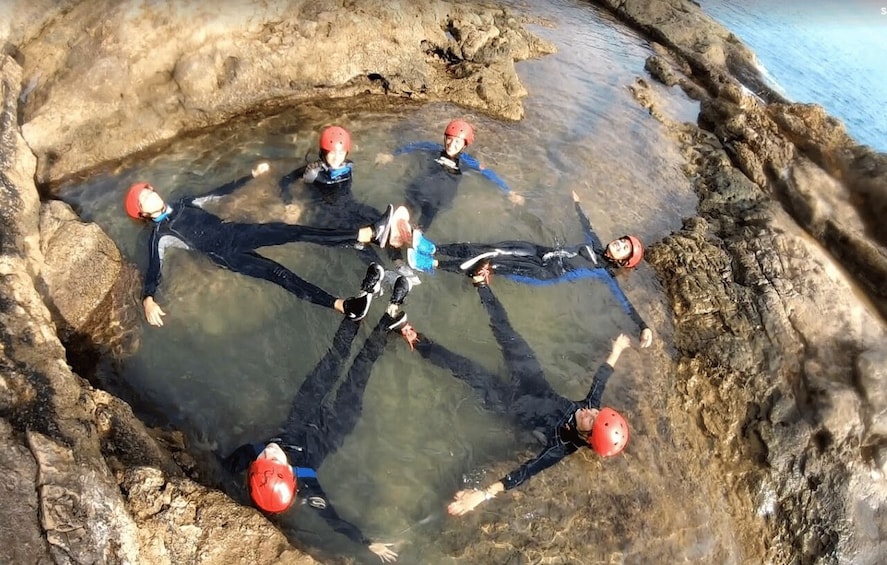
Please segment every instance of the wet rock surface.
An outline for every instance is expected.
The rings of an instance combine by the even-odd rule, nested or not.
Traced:
[[[524,30],[520,21],[500,9],[478,7],[470,3],[361,1],[358,8],[342,1],[277,0],[272,2],[245,4],[222,1],[223,11],[199,2],[142,3],[138,4],[110,1],[73,3],[60,18],[51,18],[51,9],[33,38],[18,49],[28,90],[23,92],[22,117],[24,135],[39,157],[38,181],[49,182],[150,147],[188,131],[216,125],[248,112],[271,111],[311,98],[348,98],[370,93],[418,101],[444,99],[508,119],[517,120],[523,116],[522,98],[527,95],[514,70],[514,61],[553,52],[554,47]]]
[[[0,502],[3,562],[312,563],[262,516],[212,489],[212,462],[202,461],[174,436],[146,428],[123,402],[77,375],[68,364],[76,335],[103,353],[133,345],[124,311],[134,306],[124,290],[133,271],[95,230],[57,203],[41,202],[34,181],[52,182],[248,111],[266,111],[304,99],[382,94],[419,100],[445,99],[511,119],[519,119],[522,92],[512,61],[551,51],[503,11],[437,3],[395,10],[368,1],[365,14],[342,9],[343,3],[278,2],[235,21],[214,19],[193,7],[184,39],[178,8],[154,6],[132,13],[114,3],[66,3],[22,8],[22,25],[0,28],[8,43],[0,63],[0,224],[0,364],[0,469],[5,470]],[[659,108],[647,77],[630,86],[636,99],[678,139],[699,198],[698,216],[686,219],[682,229],[650,247],[648,256],[674,309],[674,348],[661,381],[673,385],[659,422],[637,422],[635,428],[661,437],[663,447],[690,450],[699,468],[660,468],[663,473],[711,472],[723,477],[723,491],[710,494],[729,505],[735,522],[726,526],[737,540],[710,545],[702,532],[671,532],[645,509],[663,497],[680,501],[681,493],[651,493],[639,473],[615,477],[599,459],[574,457],[485,511],[446,524],[441,543],[465,563],[652,561],[811,563],[878,563],[887,555],[884,474],[887,470],[885,371],[887,356],[883,323],[859,298],[857,284],[884,313],[885,157],[858,146],[819,107],[781,101],[756,78],[752,54],[690,2],[598,1],[663,45],[645,67],[652,76],[702,102],[698,124],[672,123]],[[592,470],[607,498],[572,488],[572,475]],[[618,549],[627,532],[655,547]],[[82,296],[70,290],[75,273],[93,281]],[[321,60],[311,55],[318,46],[344,55]],[[491,475],[509,470],[514,461],[489,468]],[[85,261],[83,253],[100,253],[102,261]],[[655,461],[655,454],[637,453],[638,460]],[[373,29],[373,42],[355,29]]]
[[[699,217],[687,219],[683,229],[651,247],[649,259],[669,293],[675,315],[676,381],[688,409],[699,414],[699,447],[714,449],[727,488],[757,513],[736,516],[742,531],[761,531],[753,553],[768,562],[879,562],[887,552],[881,538],[885,530],[884,436],[877,423],[886,408],[874,382],[884,382],[875,361],[887,352],[882,319],[858,293],[861,287],[883,317],[884,241],[864,218],[880,208],[887,186],[882,156],[852,142],[840,124],[815,105],[767,102],[758,81],[749,75],[753,61],[718,30],[704,35],[717,41],[699,42],[686,28],[703,29],[687,4],[665,1],[678,16],[672,26],[657,26],[655,36],[669,46],[673,59],[648,61],[647,68],[662,84],[683,86],[687,94],[702,101],[698,124],[672,123],[657,107],[655,95],[642,79],[631,87],[635,96],[681,143],[699,199]],[[647,30],[662,13],[631,2],[602,2],[633,24]]]

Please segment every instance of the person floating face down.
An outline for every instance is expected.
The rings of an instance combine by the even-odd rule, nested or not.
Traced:
[[[488,408],[505,413],[528,431],[542,432],[545,436],[545,446],[539,454],[484,489],[470,489],[459,491],[448,507],[449,513],[457,516],[465,514],[504,491],[518,487],[532,477],[582,448],[590,448],[603,457],[612,457],[622,452],[629,441],[629,429],[625,418],[614,409],[601,406],[604,389],[623,350],[630,346],[630,338],[622,333],[614,340],[610,354],[594,375],[588,394],[581,401],[572,401],[558,394],[547,381],[542,368],[528,344],[512,327],[505,310],[483,278],[479,276],[473,279],[482,302],[490,317],[490,325],[503,354],[511,379],[507,383],[480,364],[448,349],[417,332],[413,344],[416,351],[437,366],[446,369],[472,387]]]
[[[261,510],[269,514],[279,514],[288,510],[298,501],[317,512],[333,530],[366,547],[384,562],[394,561],[397,557],[391,543],[374,542],[365,536],[358,527],[339,516],[319,482],[318,471],[328,456],[336,452],[356,425],[361,414],[364,394],[374,364],[382,354],[389,335],[402,333],[409,325],[405,312],[399,309],[410,289],[408,281],[402,276],[395,282],[389,306],[354,359],[331,404],[323,402],[337,382],[358,331],[358,324],[342,321],[329,350],[304,380],[293,400],[291,410],[279,436],[262,442],[244,444],[223,459],[223,465],[229,472],[237,474],[245,471],[250,500]],[[384,270],[376,264],[369,266],[364,286],[378,287],[381,283]]]
[[[332,308],[353,320],[361,320],[368,310],[372,296],[363,289],[357,296],[345,299],[339,298],[308,282],[278,263],[259,254],[255,249],[293,242],[306,242],[335,247],[353,247],[357,244],[374,243],[383,248],[388,242],[394,210],[392,205],[372,224],[351,229],[328,229],[274,222],[261,224],[228,222],[205,209],[206,204],[231,193],[257,175],[264,174],[270,169],[267,163],[260,163],[251,173],[199,196],[186,196],[171,204],[166,202],[149,182],[136,182],[129,187],[124,198],[124,209],[132,219],[151,223],[152,231],[149,241],[149,261],[144,283],[143,304],[146,319],[151,325],[162,326],[165,313],[154,299],[160,285],[163,260],[167,250],[175,247],[202,252],[219,266],[235,272],[269,281],[282,287],[299,298],[321,306]]]
[[[598,279],[607,284],[622,309],[640,329],[640,347],[650,347],[654,335],[615,279],[618,272],[632,270],[643,261],[644,247],[638,236],[626,235],[612,240],[605,247],[594,230],[577,194],[573,192],[574,207],[585,235],[585,243],[557,248],[524,241],[505,241],[491,244],[469,243],[433,244],[419,230],[412,239],[407,254],[410,267],[427,272],[437,269],[471,275],[482,273],[488,280],[494,273],[523,284],[546,286],[590,278]]]
[[[438,213],[451,207],[465,168],[477,171],[503,191],[514,204],[523,204],[524,200],[522,196],[512,191],[506,182],[493,171],[482,166],[479,161],[463,151],[475,141],[475,128],[463,119],[453,119],[445,128],[443,146],[430,142],[414,142],[395,150],[393,154],[379,154],[376,159],[376,164],[384,164],[391,161],[394,156],[419,151],[428,152],[435,155],[434,159],[427,162],[427,167],[419,176],[411,181],[406,190],[406,202],[415,221],[427,233]]]

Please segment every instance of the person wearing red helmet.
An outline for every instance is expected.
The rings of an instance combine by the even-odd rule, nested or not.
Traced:
[[[622,453],[629,440],[629,430],[625,418],[611,408],[601,408],[601,402],[606,385],[622,352],[630,346],[630,338],[623,333],[614,339],[609,355],[595,373],[588,393],[581,401],[572,401],[557,393],[547,381],[543,369],[530,346],[513,328],[504,308],[487,284],[476,284],[476,289],[489,317],[494,336],[502,352],[510,379],[506,381],[480,364],[446,348],[422,334],[417,334],[412,344],[415,350],[435,365],[449,371],[472,388],[487,408],[506,414],[524,429],[531,431],[542,431],[545,435],[544,448],[538,455],[484,489],[459,490],[448,508],[449,514],[462,515],[502,492],[519,486],[535,475],[582,448],[590,448],[603,457],[610,457]]]
[[[137,182],[130,186],[124,197],[124,209],[131,218],[149,223],[153,227],[149,242],[149,258],[143,292],[143,307],[148,324],[162,327],[165,313],[155,299],[160,283],[165,250],[175,247],[203,252],[216,264],[229,270],[275,283],[303,300],[334,309],[352,320],[360,320],[366,313],[373,295],[378,294],[380,286],[375,273],[369,273],[358,296],[345,299],[338,298],[299,277],[288,269],[256,252],[257,248],[295,242],[307,242],[328,246],[352,246],[372,242],[382,247],[387,245],[395,212],[391,205],[373,224],[360,228],[335,230],[275,222],[259,224],[228,222],[205,209],[205,204],[231,193],[254,177],[268,172],[268,163],[260,163],[252,173],[201,195],[184,197],[172,204],[167,203],[149,183]]]
[[[355,198],[352,190],[353,178],[353,162],[347,158],[352,146],[351,134],[341,126],[329,126],[322,130],[318,144],[318,159],[307,163],[282,176],[278,183],[285,206],[299,203],[300,216],[306,224],[341,229],[371,223],[382,214],[377,208]],[[368,265],[373,262],[380,262],[382,258],[380,251],[374,247],[359,249],[359,256]],[[401,255],[389,249],[388,257],[395,261]]]
[[[462,273],[488,282],[492,274],[501,275],[519,283],[540,286],[545,286],[588,278],[598,279],[607,284],[623,310],[640,329],[640,347],[649,347],[653,340],[653,333],[616,281],[616,273],[637,267],[643,259],[644,249],[639,237],[626,235],[609,242],[605,247],[592,228],[587,215],[581,205],[577,194],[573,192],[574,207],[586,237],[585,243],[558,247],[547,246],[525,241],[507,241],[489,244],[471,243],[435,244],[432,254],[423,254],[419,249],[407,251],[411,267],[424,271],[431,271],[437,268],[447,271]]]
[[[297,179],[301,179],[305,184],[328,190],[339,188],[351,198],[351,187],[353,162],[347,158],[351,148],[351,135],[347,130],[339,126],[330,126],[323,130],[319,139],[319,146],[318,159],[307,163],[282,177],[279,184],[285,198],[290,197],[290,186]],[[338,199],[344,194],[334,194]],[[325,199],[330,200],[328,192]]]
[[[475,128],[463,119],[454,119],[448,123],[444,131],[444,144],[440,145],[432,142],[414,142],[395,150],[393,154],[379,154],[376,158],[376,163],[381,165],[390,162],[396,156],[420,151],[434,155],[435,159],[427,161],[426,169],[409,184],[406,190],[406,198],[411,214],[423,231],[428,231],[438,213],[451,207],[465,169],[469,169],[478,172],[504,192],[514,204],[523,204],[524,200],[522,196],[512,191],[506,182],[493,171],[484,167],[476,158],[464,152],[465,148],[475,142]]]
[[[409,325],[406,313],[400,309],[410,289],[407,279],[400,276],[395,283],[389,305],[355,357],[331,403],[325,401],[335,387],[358,332],[358,324],[342,321],[327,352],[303,381],[292,402],[290,412],[279,436],[257,443],[243,444],[222,460],[223,467],[234,475],[245,471],[250,500],[261,510],[270,514],[278,514],[288,510],[298,501],[318,512],[333,530],[366,547],[384,562],[396,561],[397,555],[390,543],[374,542],[365,536],[358,527],[340,517],[330,502],[318,479],[318,472],[327,458],[338,450],[356,425],[361,414],[364,395],[374,364],[383,353],[389,336],[402,333]]]

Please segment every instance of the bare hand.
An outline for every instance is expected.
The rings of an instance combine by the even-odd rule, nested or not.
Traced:
[[[150,325],[159,327],[163,325],[162,317],[166,315],[164,311],[160,307],[154,300],[153,297],[148,296],[143,301],[143,305],[146,319]]]
[[[391,548],[394,544],[388,543],[375,542],[368,546],[369,550],[378,556],[382,562],[387,563],[396,561],[397,553],[392,550]]]
[[[448,514],[455,516],[461,516],[475,509],[480,504],[486,500],[486,495],[484,491],[475,489],[470,489],[457,492],[453,500],[448,506]]]
[[[623,350],[628,348],[631,344],[631,340],[629,336],[625,333],[621,333],[615,338],[614,343],[614,349],[618,348],[619,350]]]
[[[252,170],[252,175],[254,178],[267,172],[270,170],[270,165],[266,162],[262,162],[258,164]]]
[[[526,199],[521,195],[517,193],[513,192],[509,192],[508,197],[510,201],[514,204],[519,205],[524,205]]]
[[[385,165],[393,161],[393,155],[389,153],[378,153],[375,159],[375,165]]]
[[[644,328],[641,333],[639,339],[641,348],[647,348],[652,344],[653,338],[652,330],[648,328]]]

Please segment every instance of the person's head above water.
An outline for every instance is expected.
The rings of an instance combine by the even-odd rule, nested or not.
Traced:
[[[628,442],[629,434],[627,423],[623,416],[611,408],[606,407],[600,410],[592,408],[581,408],[576,413],[576,428],[579,433],[586,437],[588,443],[601,457],[608,457],[616,455],[623,451]]]
[[[295,498],[297,490],[296,478],[284,452],[277,443],[269,443],[256,459],[250,465],[247,472],[247,480],[250,497],[254,504],[260,509],[269,513],[276,513],[283,512],[291,506]]]
[[[449,157],[455,157],[466,147],[472,144],[474,140],[474,129],[472,125],[465,121],[460,119],[454,119],[447,126],[444,133],[444,143],[445,151]]]
[[[148,182],[139,182],[130,186],[127,191],[124,201],[124,207],[127,215],[134,219],[141,220],[154,220],[161,216],[167,209],[166,203],[160,195],[156,193],[153,187]]]
[[[324,129],[321,134],[319,142],[319,156],[330,168],[335,169],[342,167],[351,148],[351,137],[348,131],[341,127],[337,126],[331,126]]]
[[[643,260],[644,248],[639,238],[632,235],[625,235],[609,243],[606,248],[605,255],[610,259],[621,267],[630,268],[634,268]]]

